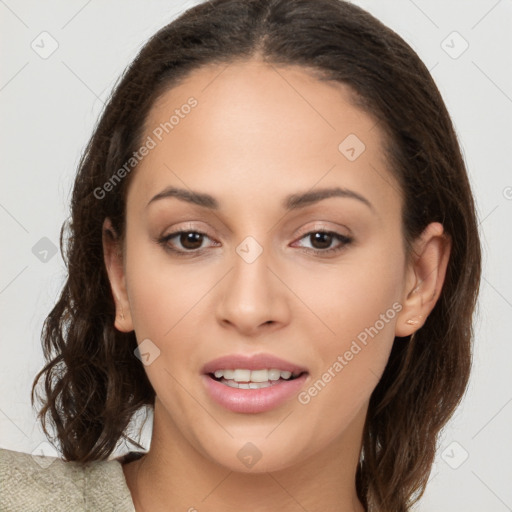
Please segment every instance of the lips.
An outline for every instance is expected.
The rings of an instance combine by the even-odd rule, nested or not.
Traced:
[[[203,382],[209,395],[216,403],[229,410],[240,413],[258,413],[267,411],[278,407],[295,395],[305,383],[308,373],[306,368],[268,354],[259,354],[254,356],[238,355],[225,356],[207,363],[203,368]]]
[[[268,354],[257,354],[252,356],[242,355],[231,355],[218,358],[206,364],[202,369],[202,373],[207,374],[213,374],[216,370],[233,369],[245,369],[252,370],[271,369],[275,368],[284,371],[288,371],[294,374],[298,374],[308,371],[305,367],[300,366]]]

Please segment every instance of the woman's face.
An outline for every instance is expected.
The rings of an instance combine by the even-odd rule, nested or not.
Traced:
[[[142,157],[128,190],[123,279],[127,291],[124,318],[115,324],[122,330],[134,329],[148,376],[156,392],[155,423],[160,437],[236,471],[273,471],[297,464],[312,456],[353,445],[358,453],[368,400],[384,369],[397,331],[408,280],[401,225],[401,200],[398,185],[386,167],[381,132],[373,119],[350,103],[347,89],[338,84],[317,81],[301,68],[274,67],[255,61],[199,69],[157,101],[147,120]]]

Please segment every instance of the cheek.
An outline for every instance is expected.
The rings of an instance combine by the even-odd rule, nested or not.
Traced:
[[[183,323],[190,324],[190,320],[194,315],[201,300],[213,288],[216,281],[211,268],[207,266],[195,266],[193,272],[189,271],[187,261],[181,266],[176,264],[176,259],[171,265],[170,257],[163,248],[154,242],[146,241],[139,244],[131,243],[128,235],[127,240],[127,255],[126,264],[127,286],[131,312],[135,331],[139,340],[146,337],[154,339],[157,344],[167,342],[172,338],[172,334],[181,327]]]
[[[384,248],[379,251],[360,252],[352,258],[347,257],[340,266],[324,275],[308,279],[302,293],[308,288],[316,291],[309,295],[309,304],[318,319],[311,319],[308,324],[311,333],[312,321],[316,321],[318,335],[312,354],[312,361],[316,357],[320,364],[316,365],[305,390],[297,397],[311,421],[319,421],[318,428],[327,438],[336,436],[342,425],[348,424],[368,401],[384,370],[394,341],[395,323],[402,306],[399,301],[403,278],[403,258],[394,251]]]
[[[346,344],[357,337],[376,324],[382,338],[393,338],[397,306],[392,307],[402,296],[405,256],[395,250],[395,244],[374,243],[372,247],[356,249],[347,253],[334,265],[318,266],[298,272],[290,271],[286,278],[298,295],[308,307],[310,314],[298,318],[298,322],[304,322],[304,328],[309,328],[309,335],[313,334],[312,328],[316,326],[322,343],[314,349],[328,353],[330,357],[333,351],[342,350]],[[383,320],[380,315],[386,315]]]
[[[168,263],[166,252],[157,246],[149,247],[127,253],[126,269],[128,294],[134,330],[139,344],[148,338],[153,345],[149,345],[157,356],[144,369],[154,389],[161,398],[165,400],[167,411],[190,409],[186,394],[180,393],[180,382],[184,382],[189,378],[190,364],[196,351],[202,323],[199,318],[201,300],[213,286],[214,281],[210,272],[195,272],[192,279],[190,272]]]

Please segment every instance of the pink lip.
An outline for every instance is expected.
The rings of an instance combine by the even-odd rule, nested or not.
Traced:
[[[209,395],[215,402],[229,410],[239,413],[262,413],[276,408],[297,394],[309,375],[305,373],[293,380],[287,381],[279,380],[276,384],[269,387],[258,389],[242,389],[232,388],[215,380],[208,375],[203,375],[203,381]]]
[[[207,392],[214,401],[228,410],[239,413],[262,413],[278,407],[296,395],[308,377],[307,369],[268,354],[259,354],[253,356],[235,355],[227,356],[216,359],[206,364],[203,368],[203,382]],[[214,379],[209,375],[220,369],[238,369],[254,370],[263,369],[278,369],[302,375],[290,381],[281,380],[277,381],[274,385],[259,389],[239,389],[230,387]]]
[[[206,374],[213,373],[217,370],[230,369],[247,369],[251,370],[268,369],[278,369],[282,371],[289,371],[293,373],[298,373],[307,372],[306,368],[294,364],[269,354],[258,354],[250,356],[238,354],[234,354],[218,358],[207,363],[202,369],[202,373]]]

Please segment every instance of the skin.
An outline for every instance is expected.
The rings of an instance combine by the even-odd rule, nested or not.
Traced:
[[[182,84],[166,92],[154,106],[146,122],[146,136],[193,95],[199,103],[139,164],[127,193],[126,238],[117,244],[104,234],[105,261],[117,307],[116,328],[124,332],[135,331],[139,343],[148,337],[161,353],[145,370],[156,392],[153,435],[148,455],[123,467],[137,510],[259,511],[364,511],[356,495],[355,478],[369,399],[385,367],[395,336],[404,337],[419,329],[439,298],[451,246],[440,224],[432,222],[415,242],[412,257],[406,259],[401,222],[402,197],[397,183],[385,165],[382,135],[372,117],[353,106],[349,90],[343,85],[319,81],[300,67],[277,67],[253,60],[196,69]],[[365,328],[372,326],[397,302],[402,308],[325,387],[305,405],[295,397],[278,408],[261,414],[233,413],[210,400],[200,377],[203,364],[222,355],[270,353],[309,369],[304,391],[322,376]],[[372,206],[351,197],[331,197],[288,212],[281,204],[288,195],[333,187],[347,188],[366,198]],[[179,229],[206,233],[200,249],[180,257],[155,240]],[[219,202],[219,209],[213,210],[175,198],[148,201],[168,186],[210,194]],[[337,148],[349,134],[356,134],[367,148],[355,161],[349,161]],[[235,250],[248,235],[253,237],[264,251],[249,265]],[[257,447],[262,457],[251,469],[244,466],[236,455],[249,441]],[[328,230],[354,239],[344,246],[335,238],[319,246],[308,233]],[[312,252],[325,246],[342,250],[325,254]],[[186,251],[177,236],[167,245]],[[103,232],[113,228],[106,218]]]

